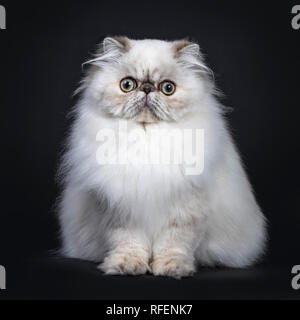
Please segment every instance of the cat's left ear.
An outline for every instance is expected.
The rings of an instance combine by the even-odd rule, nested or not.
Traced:
[[[203,75],[213,76],[212,72],[205,64],[204,59],[199,46],[197,43],[194,43],[187,40],[178,40],[180,41],[175,41],[172,47],[173,53],[174,51],[174,56],[179,62],[195,71],[197,73],[199,73]]]
[[[179,58],[185,56],[192,56],[196,58],[202,58],[202,56],[200,52],[200,48],[198,44],[196,43],[191,42],[187,40],[177,40],[179,41],[175,41],[172,48],[174,53],[175,58]]]

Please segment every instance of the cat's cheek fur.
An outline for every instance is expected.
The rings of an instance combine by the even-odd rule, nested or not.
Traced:
[[[155,275],[179,278],[192,275],[198,265],[220,265],[239,268],[248,266],[257,261],[264,252],[266,236],[266,221],[256,201],[241,162],[221,113],[220,106],[213,95],[203,91],[204,85],[199,81],[199,90],[192,90],[186,107],[191,111],[183,118],[175,122],[159,122],[153,125],[158,129],[203,129],[205,134],[204,167],[202,174],[195,176],[185,175],[180,165],[171,167],[164,165],[155,166],[113,165],[99,165],[96,160],[99,144],[96,140],[98,130],[104,128],[118,132],[119,128],[118,118],[108,117],[99,111],[99,107],[108,105],[110,101],[104,99],[101,84],[112,81],[112,76],[100,70],[102,74],[98,76],[97,82],[90,80],[76,109],[76,118],[68,142],[61,169],[64,179],[64,190],[59,203],[59,216],[61,228],[62,248],[61,253],[69,257],[90,260],[99,263],[99,269],[108,274],[140,274],[151,272]],[[135,54],[142,57],[147,48],[150,57],[168,55],[169,42],[142,42],[140,53],[135,47]],[[129,120],[127,124],[129,130],[137,128],[139,124]],[[193,87],[196,80],[186,79]],[[154,66],[160,62],[151,60]],[[138,46],[139,40],[131,45]]]

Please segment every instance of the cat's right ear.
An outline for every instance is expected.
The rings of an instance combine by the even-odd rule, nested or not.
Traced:
[[[93,59],[89,60],[82,65],[84,68],[88,65],[96,66],[97,67],[101,67],[105,66],[105,64],[116,62],[120,56],[126,52],[130,49],[130,41],[127,37],[123,37],[119,36],[121,37],[106,37],[100,45]]]
[[[130,41],[127,37],[119,36],[117,37],[106,37],[103,41],[103,49],[104,51],[117,50],[124,52],[128,51],[130,48]]]

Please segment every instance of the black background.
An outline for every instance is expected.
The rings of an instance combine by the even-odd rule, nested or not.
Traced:
[[[125,35],[136,39],[145,38],[176,39],[186,37],[199,42],[208,64],[214,70],[217,85],[225,95],[221,101],[234,109],[227,117],[243,159],[257,198],[269,222],[269,251],[263,263],[275,266],[300,264],[300,244],[299,179],[296,154],[299,149],[299,114],[300,32],[291,28],[291,8],[295,3],[286,1],[268,2],[196,1],[192,2],[154,1],[40,1],[0,1],[7,9],[7,30],[0,30],[0,76],[1,160],[1,169],[0,264],[10,265],[29,257],[36,257],[58,247],[58,225],[52,208],[59,191],[54,179],[63,140],[70,122],[65,116],[77,99],[71,97],[82,75],[81,65],[95,49],[96,45],[107,35]]]

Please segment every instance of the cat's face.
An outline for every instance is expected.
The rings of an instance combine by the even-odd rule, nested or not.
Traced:
[[[148,123],[160,121],[177,121],[196,108],[197,103],[206,89],[209,82],[207,75],[208,70],[202,62],[198,45],[185,41],[170,42],[155,40],[130,40],[126,38],[106,38],[103,43],[103,47],[99,55],[93,60],[89,62],[94,65],[90,84],[88,90],[97,101],[96,106],[109,115],[117,118],[134,120],[138,122]]]

